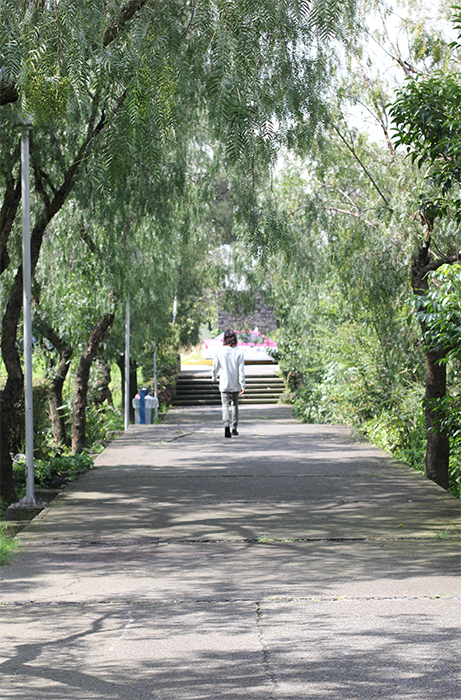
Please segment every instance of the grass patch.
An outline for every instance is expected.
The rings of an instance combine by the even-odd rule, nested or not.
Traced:
[[[434,537],[439,540],[454,539],[459,539],[461,532],[460,528],[448,528],[434,532]]]
[[[304,541],[292,538],[275,538],[267,536],[261,536],[255,539],[258,544],[281,544],[294,543],[298,541]]]
[[[61,488],[64,484],[77,478],[83,473],[94,466],[93,460],[86,452],[74,455],[66,454],[59,455],[47,460],[34,459],[34,475],[35,487],[40,488]],[[25,457],[23,455],[13,463],[13,471],[14,479],[18,486],[18,491],[22,497],[25,486]]]
[[[0,529],[0,566],[2,565],[9,564],[13,555],[14,551],[18,546],[18,541],[16,541],[10,536],[6,534]]]

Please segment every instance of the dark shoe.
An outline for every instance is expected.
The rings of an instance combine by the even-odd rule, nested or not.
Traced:
[[[228,425],[225,429],[224,434],[226,438],[231,438],[231,431],[229,426]]]
[[[235,429],[232,429],[232,435],[237,436],[240,434],[238,433],[237,429],[233,428]]]

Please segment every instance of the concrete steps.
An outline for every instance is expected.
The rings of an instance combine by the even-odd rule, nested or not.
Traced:
[[[174,406],[213,405],[221,405],[221,399],[218,384],[211,381],[211,379],[184,374],[179,376],[172,404]],[[240,404],[256,404],[277,403],[286,388],[282,379],[272,375],[251,375],[246,378],[246,392],[240,400]]]

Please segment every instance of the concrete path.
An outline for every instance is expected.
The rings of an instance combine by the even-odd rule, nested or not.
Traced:
[[[219,408],[174,409],[161,426],[133,426],[98,457],[97,467],[68,488],[20,534],[21,548],[12,565],[0,568],[0,698],[18,700],[246,700],[333,699],[358,700],[458,700],[460,696],[460,503],[440,488],[339,426],[298,425],[286,406],[243,407],[239,438],[223,439]]]

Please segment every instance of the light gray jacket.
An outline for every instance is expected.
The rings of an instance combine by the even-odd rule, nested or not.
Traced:
[[[219,388],[220,392],[233,392],[245,390],[244,357],[243,349],[226,345],[219,349],[213,361],[212,374],[212,379],[216,380],[219,373]]]

